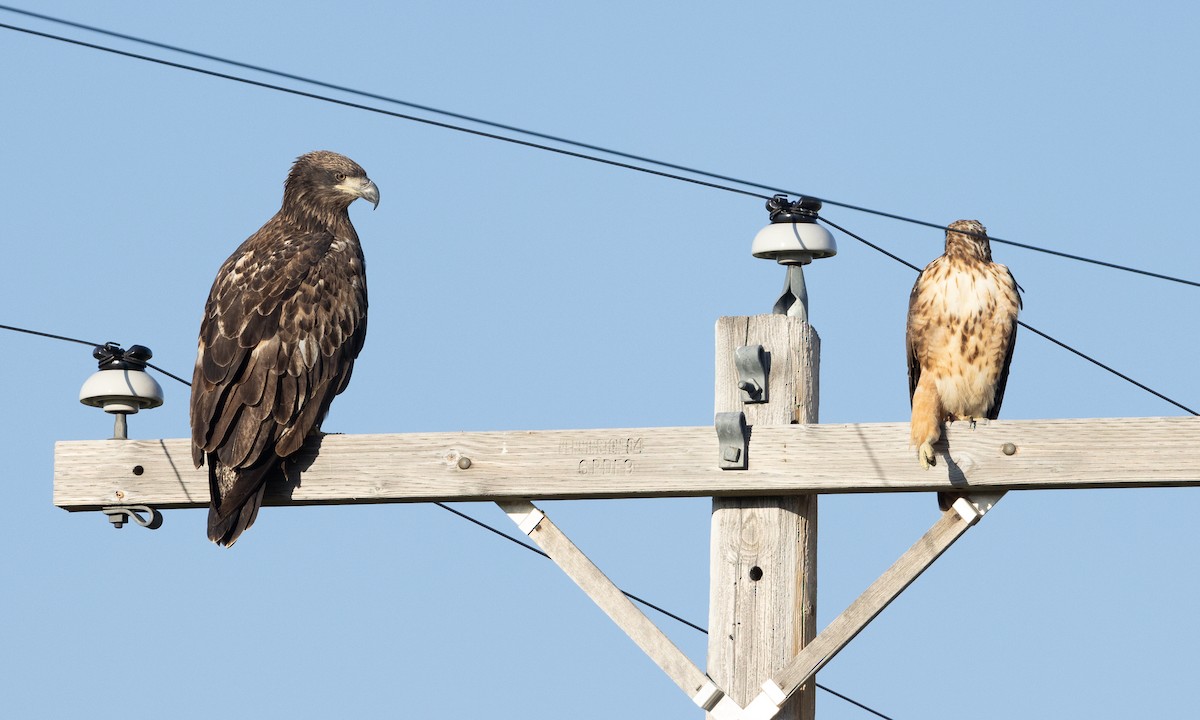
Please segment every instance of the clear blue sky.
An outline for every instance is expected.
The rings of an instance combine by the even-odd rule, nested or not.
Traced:
[[[767,219],[759,200],[285,95],[0,29],[3,246],[0,323],[153,348],[157,364],[189,377],[201,307],[218,264],[277,209],[289,162],[309,149],[335,149],[363,164],[382,191],[377,212],[360,202],[350,211],[368,254],[371,331],[350,388],[335,404],[325,429],[350,433],[703,425],[712,422],[713,326],[718,316],[767,313],[782,282],[781,268],[749,256],[750,240]],[[935,222],[977,217],[1001,237],[1200,280],[1196,233],[1200,11],[1194,3],[646,3],[160,3],[40,1],[27,9],[467,114]],[[429,504],[268,510],[230,552],[207,543],[202,511],[170,511],[161,530],[110,529],[101,514],[68,514],[51,505],[53,442],[107,437],[111,421],[75,398],[94,366],[88,348],[5,332],[4,521],[0,526],[0,715],[7,717],[289,717],[698,718],[691,703],[553,566]],[[897,718],[1192,717],[1200,536],[1188,512],[1195,490],[1014,492],[823,671],[819,681]],[[1191,406],[1199,405],[1197,289],[996,245],[1025,289],[1025,320]],[[908,417],[902,325],[913,272],[841,235],[839,255],[808,271],[813,321],[823,340],[820,418],[826,422],[896,422]],[[546,503],[555,520],[621,585],[701,624],[707,624],[708,501],[696,500]],[[932,494],[827,497],[821,500],[819,625],[827,623],[936,519]],[[1009,418],[1181,415],[1180,411],[1027,333],[1019,339],[1003,413]],[[829,207],[824,215],[921,266],[941,252],[941,232]],[[187,388],[163,378],[166,405],[130,419],[134,438],[187,437]],[[0,21],[222,70],[226,68],[0,11]],[[662,627],[702,665],[705,637],[666,619]],[[821,720],[866,720],[867,713],[821,693]],[[502,528],[509,521],[492,505],[462,508]]]

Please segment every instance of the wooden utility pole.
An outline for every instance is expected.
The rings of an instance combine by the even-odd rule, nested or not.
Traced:
[[[336,436],[313,439],[297,454],[304,479],[269,487],[263,505],[286,505],[493,500],[711,720],[815,720],[815,674],[1011,489],[1200,486],[1200,418],[1134,418],[1016,421],[950,425],[935,447],[939,460],[932,469],[920,469],[909,443],[908,423],[818,425],[819,338],[807,321],[807,295],[802,266],[837,253],[832,237],[816,223],[820,202],[807,197],[791,203],[781,194],[766,203],[773,223],[755,236],[752,253],[787,266],[786,282],[772,315],[720,318],[716,328],[715,428],[654,428]],[[707,671],[696,666],[568,537],[532,499],[712,496],[710,609]],[[819,634],[815,633],[817,493],[951,491],[962,495],[934,525]],[[54,504],[72,511],[102,510],[118,528],[128,520],[152,528],[162,521],[158,509],[207,507],[209,490],[206,471],[192,467],[190,441],[182,440],[59,442],[55,450]]]
[[[736,703],[745,708],[762,690],[762,684],[790,662],[815,635],[816,589],[817,494],[758,497],[714,497],[711,532],[709,640],[707,674]],[[716,413],[744,412],[750,436],[760,427],[818,422],[819,338],[811,326],[799,318],[782,315],[764,315],[749,317],[723,317],[716,324]],[[738,384],[745,382],[736,366],[736,353],[755,355],[755,346],[761,346],[767,386],[747,395]],[[815,695],[811,682],[782,707],[777,717],[789,720],[813,720],[815,713]]]
[[[1006,490],[1200,486],[1200,418],[1122,418],[996,421],[971,429],[967,423],[952,424],[936,447],[940,463],[923,471],[908,444],[908,423],[766,425],[774,404],[791,407],[795,421],[816,420],[817,337],[810,327],[790,317],[722,319],[720,347],[739,348],[762,339],[767,403],[745,404],[735,415],[736,442],[729,446],[712,427],[330,436],[305,447],[303,484],[271,487],[265,506],[433,501],[495,501],[697,705],[718,720],[812,717],[814,675],[982,516]],[[698,667],[643,615],[529,499],[545,498],[673,497],[714,496],[712,604],[708,672]],[[816,493],[944,491],[967,494],[814,639]],[[103,510],[118,527],[125,514],[172,508],[207,508],[208,490],[206,470],[191,467],[188,439],[59,442],[55,451],[54,504],[71,511]],[[719,356],[727,382],[717,387],[737,387],[724,350]],[[152,528],[157,523],[134,514],[130,520]],[[718,397],[718,409],[733,402]]]

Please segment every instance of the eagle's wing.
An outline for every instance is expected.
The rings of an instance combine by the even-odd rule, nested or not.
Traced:
[[[193,458],[197,465],[207,457],[210,467],[210,487],[220,521],[230,521],[261,490],[269,473],[278,469],[277,459],[293,454],[322,420],[334,396],[345,388],[365,336],[366,292],[358,256],[358,283],[334,273],[321,273],[318,259],[329,247],[332,237],[308,237],[290,232],[277,216],[248,240],[221,268],[206,304],[192,394]]]

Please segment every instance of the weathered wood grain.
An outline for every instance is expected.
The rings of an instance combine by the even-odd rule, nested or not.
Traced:
[[[756,695],[763,680],[789,663],[815,634],[816,603],[817,495],[788,495],[714,498],[711,529],[708,673],[733,701],[744,706]],[[716,324],[715,412],[744,412],[753,434],[748,455],[752,468],[758,459],[757,434],[771,426],[789,427],[794,423],[816,423],[820,340],[811,326],[797,318],[780,315],[761,315],[750,317],[722,317]],[[743,403],[734,358],[737,347],[762,345],[767,355],[768,376],[767,403]],[[780,709],[780,720],[811,720],[815,714],[815,693],[803,691]]]
[[[271,489],[266,505],[491,500],[525,498],[592,498],[924,491],[971,487],[990,490],[1101,487],[1200,486],[1200,417],[993,421],[973,429],[961,422],[949,428],[935,468],[923,471],[908,444],[908,423],[760,426],[751,432],[748,470],[724,472],[717,467],[718,444],[712,427],[656,428],[380,435],[328,435],[320,445],[320,454],[304,472],[299,485]],[[53,503],[68,510],[89,510],[116,504],[146,504],[158,508],[207,507],[208,499],[206,473],[191,466],[189,440],[71,441],[56,443]],[[1006,442],[1016,446],[1012,457],[1002,453]],[[458,467],[461,458],[471,459],[468,469]],[[312,459],[315,446],[303,450]]]

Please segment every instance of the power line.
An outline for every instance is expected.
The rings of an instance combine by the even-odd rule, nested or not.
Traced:
[[[0,325],[0,329],[54,339],[95,347],[102,345],[104,343],[96,343],[71,337],[42,332],[19,327],[7,325]]]
[[[815,198],[829,205],[944,231],[947,226],[902,215],[829,199],[648,157],[477,117],[349,87],[153,40],[0,4],[0,9],[34,18],[158,48],[354,95],[360,96],[529,136],[720,180],[779,193]],[[1199,282],[991,236],[992,241],[1028,250],[1187,285],[1200,287]],[[154,62],[161,62],[156,59],[78,42],[87,46]],[[69,42],[76,41],[5,25],[0,26]],[[571,154],[576,157],[603,162],[600,158]],[[463,128],[433,123],[442,127],[471,132]],[[732,188],[708,185],[733,192],[744,192]],[[531,147],[555,151],[548,147],[530,143]],[[206,72],[197,68],[171,64],[176,67]],[[646,169],[617,164],[630,169],[642,170]],[[266,84],[262,86],[284,90]],[[406,119],[419,120],[404,115]]]
[[[1041,337],[1145,391],[1177,407],[1194,416],[1200,413],[1130,377],[1090,356],[1034,327],[1018,319],[1017,324]],[[824,218],[819,218],[822,222],[838,230],[852,238],[918,272],[922,271],[919,267],[885,250],[854,233]]]
[[[551,560],[549,555],[541,550],[509,535],[486,523],[459,511],[441,502],[432,503],[494,534],[541,556]],[[702,627],[675,614],[657,605],[624,590],[620,590],[625,596],[685,625],[707,635],[707,630]]]
[[[988,235],[990,241],[1069,259],[1178,283],[1191,286],[1200,287],[1200,282],[1117,264],[1022,243]],[[826,204],[913,224],[945,231],[947,226],[888,212],[880,211],[821,198],[815,198]]]
[[[433,504],[498,536],[550,560],[549,555],[543,551],[519,540],[482,521],[455,509],[442,502],[434,502]],[[706,635],[708,631],[701,626],[625,590],[620,590],[626,597]],[[32,330],[15,326],[0,324],[0,329],[95,347],[101,344],[76,338]],[[842,694],[817,683],[818,688],[882,718],[891,719],[887,716]],[[148,366],[190,387],[191,383],[175,375],[147,363]]]
[[[60,340],[95,347],[100,347],[105,343],[95,343],[80,339],[48,333],[7,325],[0,325],[0,329],[37,336]],[[151,363],[146,362],[146,366],[153,369],[167,377],[174,379],[190,387],[191,383]]]
[[[244,84],[405,120],[562,155],[591,161],[647,174],[768,200],[769,196],[705,181],[634,165],[477,130],[429,119],[326,96],[161,59],[11,25],[0,22],[1,28],[104,52]]]
[[[893,720],[892,718],[866,705],[818,683],[815,683],[817,687],[832,695],[833,695],[874,715],[885,720]]]
[[[112,36],[362,96],[368,97],[511,131],[753,187],[819,199],[825,204],[937,229],[946,229],[944,225],[723,175],[619,151],[421,105],[202,53],[6,6],[0,5],[1,9]],[[270,84],[19,27],[0,23],[1,28],[232,81],[483,137],[726,191],[766,199],[765,195],[636,166],[489,133]],[[1188,285],[1200,287],[1197,282],[990,236],[991,241],[1066,258]],[[1021,326],[1109,372],[1193,415],[1200,415],[1196,411],[1141,383],[1022,321],[1017,321]],[[916,266],[823,218],[826,223],[874,249],[919,272]],[[95,343],[1,325],[0,328],[91,345]],[[698,630],[703,629],[626,592],[630,597]],[[186,385],[192,383],[147,362],[151,368]],[[853,700],[828,691],[858,705]],[[510,537],[484,525],[505,537]]]
[[[1147,392],[1177,407],[1194,416],[1200,415],[1200,413],[1145,385],[1051,336],[1031,326],[1023,321],[1018,320],[1018,324],[1022,327],[1084,359]]]
[[[1018,325],[1127,382],[1194,416],[1200,415],[1197,411],[1146,385],[1060,340],[1018,319]],[[869,241],[857,234],[822,216],[819,220],[876,251],[906,266],[915,271],[920,272],[921,268]],[[98,344],[81,340],[4,325],[0,325],[0,329],[6,329],[94,346]],[[190,387],[191,383],[157,366],[147,363],[147,366]]]
[[[550,559],[548,554],[509,535],[484,522],[457,510],[440,501],[433,504],[494,534],[541,556]],[[625,596],[680,623],[707,635],[706,629],[638,596],[624,590],[620,590]],[[0,329],[65,341],[94,347],[100,344],[70,337],[31,330],[14,326],[0,324]],[[817,684],[817,687],[878,716],[884,718],[888,717],[842,694]],[[156,370],[190,387],[191,383],[156,367]]]
[[[818,217],[820,222],[836,229],[865,245],[890,258],[920,273],[921,268],[880,247],[870,242],[858,235],[823,217]]]
[[[186,386],[191,387],[192,383],[159,367],[147,362],[146,365],[167,377],[171,378],[181,383]]]
[[[474,524],[527,550],[537,554],[547,559],[551,559],[549,555],[541,550],[509,535],[482,521],[439,502],[434,504]],[[624,595],[708,636],[708,630],[644,600],[628,592],[621,590]],[[819,683],[815,683],[816,687],[824,691],[877,716],[886,720],[892,720],[892,718],[849,697],[831,689]]]

